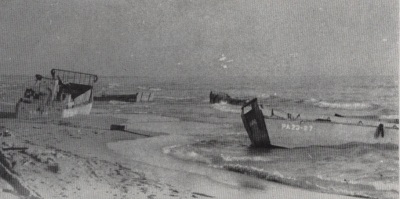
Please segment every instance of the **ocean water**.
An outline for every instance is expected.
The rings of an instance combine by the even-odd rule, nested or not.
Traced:
[[[128,94],[142,91],[155,93],[154,102],[145,103],[105,102],[95,102],[93,113],[128,114],[153,114],[178,118],[182,121],[193,121],[214,124],[222,124],[224,130],[214,135],[197,136],[194,142],[180,146],[164,147],[164,154],[187,161],[197,162],[206,166],[218,168],[288,185],[316,191],[369,198],[399,198],[399,161],[398,146],[384,145],[351,144],[339,146],[298,148],[294,149],[260,149],[252,148],[240,118],[240,107],[224,103],[209,104],[209,91],[224,92],[233,97],[244,98],[257,97],[262,105],[282,111],[330,116],[336,113],[345,115],[362,116],[385,119],[397,119],[399,114],[398,78],[389,76],[339,77],[308,76],[291,78],[277,77],[188,77],[174,78],[124,77],[100,77],[95,86],[95,95],[108,94]],[[23,88],[34,82],[34,77],[0,76],[0,105],[13,105],[24,92]]]

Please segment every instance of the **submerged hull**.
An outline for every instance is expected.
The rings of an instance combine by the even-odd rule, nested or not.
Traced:
[[[382,144],[391,144],[398,145],[399,141],[398,132],[398,127],[394,124],[366,124],[367,122],[352,123],[352,121],[342,123],[329,120],[323,120],[319,119],[313,120],[291,119],[286,119],[281,117],[271,116],[264,116],[257,103],[257,99],[253,99],[242,107],[242,119],[245,127],[253,146],[260,147],[271,147],[276,146],[288,148],[315,146],[328,146],[341,145],[351,143]],[[245,113],[244,108],[251,105],[251,110]]]

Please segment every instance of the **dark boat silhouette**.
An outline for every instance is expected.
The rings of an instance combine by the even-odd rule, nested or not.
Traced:
[[[113,101],[132,102],[149,102],[154,100],[154,94],[150,92],[151,93],[141,92],[137,92],[139,93],[131,94],[103,94],[100,96],[95,96],[94,99],[96,101]]]
[[[246,99],[243,99],[233,98],[227,94],[226,93],[218,92],[216,93],[211,91],[209,96],[211,104],[225,102],[229,104],[236,105],[244,105],[242,104],[246,103]]]

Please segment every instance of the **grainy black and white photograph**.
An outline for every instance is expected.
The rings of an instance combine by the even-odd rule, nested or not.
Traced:
[[[0,0],[0,199],[7,199],[221,199],[348,199],[353,198],[394,199],[399,197],[399,1],[393,0]]]

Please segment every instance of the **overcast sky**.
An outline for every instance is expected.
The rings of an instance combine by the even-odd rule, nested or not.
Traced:
[[[0,74],[32,74],[41,73],[48,74],[51,68],[71,69],[105,75],[167,76],[172,77],[186,76],[237,75],[287,76],[308,75],[389,75],[398,74],[398,26],[399,12],[397,0],[262,0],[74,0],[0,0]]]

